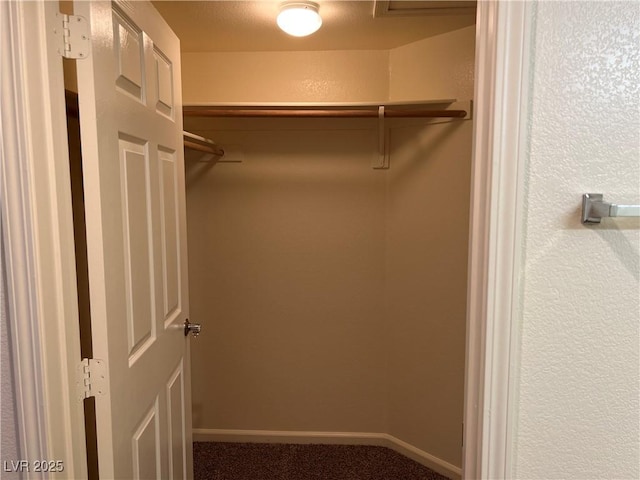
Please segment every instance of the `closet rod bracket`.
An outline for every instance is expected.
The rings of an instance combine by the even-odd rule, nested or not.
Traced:
[[[389,169],[388,141],[389,139],[388,129],[385,128],[385,105],[378,106],[378,150],[377,154],[372,162],[372,168],[377,169]]]

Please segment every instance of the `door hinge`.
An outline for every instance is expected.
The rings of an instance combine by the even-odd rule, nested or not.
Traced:
[[[77,59],[85,58],[89,55],[90,45],[90,39],[89,24],[85,18],[77,15],[71,15],[63,14],[58,12],[56,15],[57,22],[53,30],[57,41],[57,50],[60,55],[66,58]]]
[[[76,383],[78,396],[78,400],[82,401],[86,398],[99,396],[106,394],[107,386],[106,363],[102,360],[84,358],[77,367],[77,376]]]

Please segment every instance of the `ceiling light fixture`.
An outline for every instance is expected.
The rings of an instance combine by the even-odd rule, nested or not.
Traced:
[[[300,37],[309,35],[317,31],[322,24],[322,19],[319,13],[319,6],[316,2],[303,1],[301,2],[286,2],[281,4],[279,13],[277,19],[278,26],[285,32],[290,35]]]

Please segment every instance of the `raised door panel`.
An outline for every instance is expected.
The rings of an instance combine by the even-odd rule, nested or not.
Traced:
[[[145,95],[145,83],[144,40],[142,30],[133,22],[117,9],[113,13],[114,52],[117,71],[116,84],[121,91],[125,92],[140,101],[144,101]]]
[[[179,251],[180,242],[177,203],[178,203],[179,179],[177,172],[177,163],[175,159],[175,153],[159,148],[159,166],[160,183],[162,235],[163,314],[165,328],[169,326],[180,312],[180,273],[181,269]]]
[[[121,182],[121,199],[124,239],[124,245],[126,308],[127,327],[129,350],[129,363],[131,364],[150,346],[156,336],[155,290],[153,264],[152,212],[151,207],[150,161],[148,149],[145,141],[139,139],[125,138],[121,136],[119,143]]]
[[[161,480],[161,460],[162,454],[161,450],[158,405],[157,399],[149,410],[144,416],[142,420],[135,430],[132,437],[133,474],[133,478],[137,480],[150,480],[154,479]]]
[[[167,412],[169,460],[169,479],[174,480],[185,478],[187,466],[187,450],[185,447],[185,428],[186,424],[185,407],[185,402],[184,362],[180,362],[179,366],[170,378],[167,384],[166,392],[167,396]]]
[[[172,63],[157,46],[154,46],[154,83],[156,95],[156,106],[157,112],[173,119],[174,110],[173,93],[173,88],[174,79]]]

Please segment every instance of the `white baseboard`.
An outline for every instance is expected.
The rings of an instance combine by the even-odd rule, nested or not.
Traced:
[[[368,445],[386,446],[383,434],[373,433],[339,432],[284,431],[254,430],[219,429],[193,429],[193,441],[243,442],[252,443],[278,443],[311,444]]]
[[[433,470],[454,480],[458,480],[462,478],[462,469],[420,449],[389,434],[382,434],[387,442],[385,446]]]
[[[255,430],[216,429],[193,429],[193,441],[261,443],[325,444],[354,445],[370,445],[387,447],[431,469],[454,480],[460,479],[462,475],[462,469],[391,435],[384,433],[347,432],[278,431]]]

